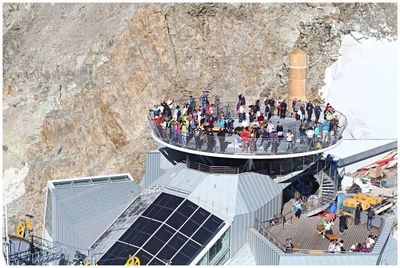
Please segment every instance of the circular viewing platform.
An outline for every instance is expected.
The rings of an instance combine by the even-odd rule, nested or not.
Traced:
[[[243,128],[242,125],[234,112],[228,114],[234,119],[232,135],[227,132],[224,136],[219,135],[220,128],[217,120],[212,132],[206,131],[204,127],[200,127],[202,131],[196,138],[192,130],[188,131],[186,135],[175,131],[175,125],[177,121],[171,120],[167,123],[161,118],[155,118],[150,114],[148,118],[152,129],[152,136],[159,144],[181,152],[212,157],[238,159],[278,159],[299,157],[312,155],[321,153],[331,149],[339,145],[342,138],[342,134],[347,125],[347,119],[343,114],[335,110],[330,118],[336,118],[338,122],[337,126],[332,130],[327,133],[323,131],[324,115],[322,111],[320,120],[316,123],[313,114],[311,122],[304,121],[303,124],[306,128],[319,129],[319,134],[310,139],[307,135],[301,135],[299,129],[301,121],[294,118],[289,114],[284,118],[280,118],[276,115],[272,116],[268,121],[253,123],[247,125],[256,131],[256,138],[249,138],[248,141],[243,141],[240,134]],[[282,124],[283,130],[279,137],[275,137],[263,138],[261,134],[262,129],[268,127],[268,123],[273,125],[273,129],[277,132],[278,121]],[[292,146],[288,146],[287,136],[289,129],[293,134],[293,141]]]

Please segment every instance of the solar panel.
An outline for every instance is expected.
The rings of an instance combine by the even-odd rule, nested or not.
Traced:
[[[192,239],[201,244],[204,245],[208,242],[210,237],[212,237],[212,233],[210,231],[203,227],[202,227],[193,235]]]
[[[191,220],[197,223],[201,224],[209,217],[210,213],[205,210],[201,208],[200,208],[192,215]]]
[[[152,261],[153,256],[149,254],[142,250],[139,250],[136,254],[135,256],[139,258],[140,262],[141,265],[145,265],[150,262],[151,259]]]
[[[98,264],[103,265],[121,265],[125,264],[129,256],[133,256],[139,248],[133,246],[127,245],[117,241],[98,262]]]
[[[194,242],[190,240],[188,240],[188,241],[185,245],[180,251],[180,253],[184,254],[186,256],[191,260],[199,253],[202,248],[203,247]]]
[[[148,264],[151,265],[166,265],[164,263],[155,258]]]
[[[137,256],[140,260],[141,264],[158,265],[162,265],[168,263],[175,265],[189,265],[193,260],[205,246],[223,226],[223,221],[209,212],[199,207],[190,201],[170,194],[162,193],[156,199],[138,218],[125,232],[121,237],[103,256],[98,263],[115,265],[124,264],[130,256]]]
[[[174,235],[175,231],[169,227],[165,225],[163,225],[146,244],[143,248],[150,253],[154,255],[158,252],[167,241]]]
[[[156,205],[172,209],[172,210],[176,208],[184,199],[180,197],[175,196],[165,193],[160,194],[157,198],[153,203],[155,205]]]
[[[177,211],[181,214],[186,217],[190,217],[193,212],[198,208],[198,206],[191,202],[187,200],[185,200],[185,202],[179,207]]]
[[[170,215],[179,205],[183,200],[183,198],[178,197],[163,193],[143,212],[143,216],[144,216],[161,221],[165,221]]]
[[[189,263],[190,261],[190,259],[184,255],[180,253],[179,253],[171,260],[171,264],[176,265],[184,265]]]
[[[181,234],[180,233],[176,233],[174,236],[162,250],[158,253],[157,257],[162,260],[170,260],[175,254],[184,244],[187,240],[187,238]]]
[[[200,224],[191,220],[190,220],[186,222],[179,231],[186,235],[190,237],[197,229],[200,225]]]
[[[188,218],[177,211],[172,214],[172,215],[167,221],[166,223],[176,229],[179,229],[182,225],[187,219]]]
[[[156,230],[161,224],[161,223],[148,219],[141,217],[139,217],[132,225],[121,237],[119,240],[124,242],[138,246],[141,246]]]
[[[162,206],[158,206],[153,204],[147,208],[143,214],[143,216],[144,216],[161,221],[165,221],[172,212],[174,210],[163,208]]]
[[[211,215],[209,219],[204,223],[203,227],[207,229],[208,230],[213,233],[220,229],[223,225],[223,221],[214,215]]]

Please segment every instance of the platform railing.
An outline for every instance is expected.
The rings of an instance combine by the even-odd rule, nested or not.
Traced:
[[[213,166],[200,163],[194,161],[186,160],[186,164],[189,168],[198,170],[210,173],[229,174],[238,174],[240,171],[239,167],[223,166]]]
[[[323,134],[318,137],[308,138],[305,136],[301,137],[298,129],[300,122],[296,120],[294,126],[290,129],[294,135],[292,147],[288,145],[285,135],[275,138],[251,138],[245,141],[242,140],[239,135],[232,133],[232,136],[228,133],[224,136],[219,136],[212,132],[212,135],[207,135],[204,130],[199,137],[194,137],[193,132],[179,133],[174,129],[174,125],[167,127],[156,123],[156,121],[150,114],[148,117],[149,122],[155,136],[165,142],[172,145],[187,149],[212,153],[240,155],[275,155],[292,154],[306,152],[315,151],[329,147],[337,143],[342,138],[342,134],[347,125],[347,120],[345,116],[336,110],[333,116],[338,116],[339,126],[334,129],[333,133],[329,132],[326,140],[323,140]],[[322,126],[319,124],[320,133],[322,133]],[[318,139],[321,143],[320,147],[317,146]]]

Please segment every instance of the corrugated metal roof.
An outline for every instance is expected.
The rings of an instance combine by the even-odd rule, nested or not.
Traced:
[[[397,246],[397,240],[392,236],[390,236],[387,243],[385,248],[382,254],[382,256],[379,264],[382,265],[397,265],[397,251],[398,253]]]
[[[190,193],[194,191],[203,181],[209,174],[191,169],[186,168],[181,170],[176,174],[175,179],[170,182],[169,186],[167,187],[178,189],[182,191]]]
[[[203,207],[226,221],[231,222],[235,215],[253,212],[266,204],[271,200],[281,193],[284,188],[289,184],[285,183],[276,183],[268,176],[252,172],[239,174],[212,174],[188,168],[184,163],[178,163],[177,165],[164,174],[149,187],[160,187],[168,189],[170,191],[176,191],[176,194],[182,196],[187,195],[190,200],[198,205]]]
[[[183,163],[179,163],[174,166],[174,167],[164,174],[157,180],[150,185],[150,187],[165,187],[169,185],[175,178],[176,174],[178,174],[182,169],[186,168],[186,165]]]
[[[267,203],[282,192],[282,191],[289,183],[276,183],[268,176],[252,172],[247,173],[243,173],[239,175],[238,186],[238,192],[236,204],[236,215],[250,212],[258,209]]]
[[[383,226],[380,227],[381,230],[376,242],[372,251],[374,253],[380,254],[382,251],[390,235],[391,230],[393,225],[394,219],[394,217],[390,217],[386,218],[382,218],[383,222]],[[375,219],[378,217],[374,217]]]
[[[145,173],[140,183],[140,186],[144,188],[148,187],[150,185],[159,178],[162,174],[160,166],[160,157],[161,153],[158,151],[150,151],[152,152],[147,152],[147,159],[146,164]]]
[[[53,240],[68,245],[74,246],[78,249],[87,249],[94,241],[115,219],[141,190],[134,181],[127,181],[125,182],[117,182],[102,184],[94,184],[74,187],[58,188],[52,190],[54,203],[53,210]]]
[[[204,174],[202,179],[195,189],[194,188],[189,196],[190,200],[198,205],[229,222],[232,221],[235,214],[236,197],[237,193],[237,187],[238,175],[218,174],[209,174],[204,172],[192,170],[193,172],[200,173]],[[185,169],[185,174],[187,171]]]

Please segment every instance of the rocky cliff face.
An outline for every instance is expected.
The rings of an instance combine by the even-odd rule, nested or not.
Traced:
[[[143,173],[145,152],[157,147],[149,135],[146,120],[147,110],[154,104],[166,99],[184,100],[191,94],[197,97],[203,89],[208,89],[226,101],[235,101],[238,94],[243,93],[252,101],[270,94],[277,96],[287,92],[288,55],[293,48],[300,46],[308,55],[307,98],[318,98],[317,91],[323,84],[325,68],[337,59],[342,35],[357,31],[371,37],[384,38],[397,38],[397,4],[158,4],[4,4],[3,9],[3,60],[4,196],[8,209],[10,232],[14,232],[14,223],[25,214],[35,215],[34,224],[40,235],[42,225],[46,183],[52,179],[129,172],[139,181]]]

